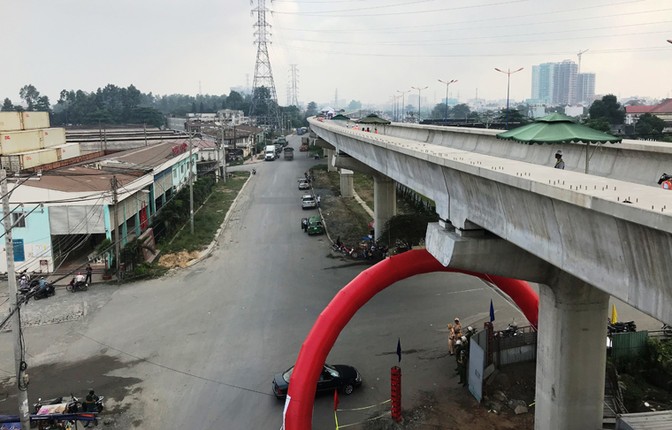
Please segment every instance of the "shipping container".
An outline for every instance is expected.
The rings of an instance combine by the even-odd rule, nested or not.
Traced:
[[[24,130],[29,130],[45,128],[50,128],[50,121],[48,112],[22,112],[22,124]]]
[[[15,154],[24,152],[33,151],[41,149],[41,138],[38,130],[29,130],[27,131],[0,132],[0,154],[4,155],[11,154]]]
[[[49,148],[66,144],[65,128],[47,128],[39,130],[42,142],[42,148]]]
[[[17,131],[22,130],[22,118],[20,112],[0,112],[0,131]]]
[[[81,155],[80,144],[75,142],[55,147],[54,149],[56,149],[59,161],[64,160],[70,159]]]
[[[53,163],[58,161],[58,157],[57,150],[52,148],[39,150],[21,153],[22,154],[4,155],[0,156],[0,165],[5,169],[12,173],[19,172],[23,170],[30,169],[43,165]]]

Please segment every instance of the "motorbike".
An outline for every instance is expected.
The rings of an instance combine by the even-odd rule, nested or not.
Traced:
[[[609,335],[616,333],[635,332],[637,331],[636,325],[634,321],[626,321],[624,322],[619,322],[613,323],[609,322],[607,328]]]
[[[513,323],[509,323],[506,329],[496,332],[495,335],[496,336],[504,338],[514,337],[522,334],[522,331],[518,329],[518,328],[517,324]]]
[[[665,324],[662,325],[661,329],[663,332],[665,336],[672,336],[672,326],[669,325],[665,323]]]
[[[43,288],[40,287],[40,280],[32,280],[27,288],[25,285],[20,287],[18,291],[21,296],[26,299],[34,298],[35,300],[39,300],[45,298],[55,295],[55,290],[54,285],[50,283],[45,281],[45,287]]]
[[[256,175],[256,169],[253,168],[252,171],[252,175]]]
[[[87,291],[88,289],[88,285],[89,284],[84,281],[77,281],[73,278],[69,284],[66,287],[67,290],[73,293],[79,291]]]
[[[43,406],[60,404],[67,403],[64,413],[76,413],[82,411],[82,404],[80,400],[72,394],[70,394],[70,400],[62,396],[49,399],[43,401],[42,398],[38,398],[37,402],[33,404],[33,413],[37,414]]]

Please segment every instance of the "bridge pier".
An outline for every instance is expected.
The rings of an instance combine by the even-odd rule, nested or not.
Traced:
[[[608,316],[608,294],[556,268],[545,261],[483,229],[473,230],[457,229],[447,222],[429,223],[426,236],[426,248],[443,266],[531,281],[539,283],[539,300],[536,374],[535,429],[543,430],[602,429],[606,357],[606,324]]]
[[[333,149],[325,149],[327,148],[323,149],[323,150],[326,156],[327,162],[327,171],[330,172],[336,172],[337,170],[336,166],[335,165],[335,150]]]
[[[606,360],[606,324],[608,316],[608,294],[563,272],[559,273],[548,285],[540,284],[539,330],[537,352],[536,383],[535,428],[541,430],[602,429]]]
[[[384,175],[376,174],[373,175],[374,183],[374,226],[375,240],[379,239],[386,223],[397,213],[396,196],[396,186],[395,181]]]
[[[354,172],[350,170],[346,169],[340,169],[339,180],[340,178],[340,188],[341,196],[346,197],[354,197]]]

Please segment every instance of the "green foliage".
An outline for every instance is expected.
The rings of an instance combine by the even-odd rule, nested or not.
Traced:
[[[36,88],[32,85],[26,85],[20,89],[19,94],[21,99],[26,103],[27,107],[27,111],[39,111],[50,112],[51,110],[50,104],[49,100],[47,96],[42,96]]]
[[[188,187],[184,187],[159,211],[152,221],[152,226],[154,229],[157,240],[172,236],[176,232],[188,221],[190,216],[189,205],[189,191]],[[200,178],[194,182],[193,187],[194,207],[196,208],[203,204],[211,192],[214,184],[214,179],[210,176]]]
[[[306,117],[309,117],[317,115],[318,111],[317,104],[313,101],[312,101],[308,103],[305,114]]]
[[[610,94],[605,96],[600,100],[596,100],[589,109],[589,113],[590,119],[597,119],[604,118],[609,124],[614,125],[623,124],[625,116],[625,110],[617,100],[616,96]]]
[[[112,245],[112,241],[111,240],[106,238],[96,247],[95,252],[98,255],[111,250]]]
[[[646,113],[640,116],[635,126],[635,131],[639,138],[643,138],[654,139],[659,140],[662,136],[662,132],[665,127],[665,121],[658,117],[649,113]]]
[[[444,119],[449,117],[451,111],[449,106],[448,106],[444,103],[437,103],[432,110],[430,115],[432,119]]]
[[[606,118],[602,118],[592,119],[592,118],[583,123],[587,126],[596,130],[601,131],[606,133],[610,132],[610,127],[609,123]]]
[[[469,106],[465,104],[458,104],[452,108],[450,112],[450,116],[453,118],[458,119],[463,119],[468,118],[469,115],[471,111],[470,110]]]
[[[15,110],[14,106],[9,98],[5,98],[3,102],[2,109],[1,107],[0,111],[13,111]]]
[[[381,238],[389,243],[389,245],[393,244],[398,240],[411,245],[411,246],[419,244],[425,238],[428,223],[437,221],[437,215],[424,211],[420,212],[393,216],[386,224],[381,234]]]

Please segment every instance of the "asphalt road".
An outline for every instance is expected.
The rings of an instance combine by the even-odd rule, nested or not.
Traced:
[[[298,136],[291,136],[290,143],[296,148],[294,161],[257,162],[254,166],[258,172],[246,184],[212,255],[196,265],[160,279],[118,287],[96,285],[87,293],[72,295],[59,291],[55,298],[29,304],[34,310],[57,304],[61,310],[75,305],[83,310],[83,319],[25,329],[30,377],[30,400],[74,391],[81,394],[91,386],[108,398],[109,428],[273,429],[281,428],[283,404],[271,394],[272,376],[292,365],[313,322],[335,294],[366,267],[331,256],[326,236],[309,237],[300,229],[300,219],[311,211],[301,210],[297,179],[317,161],[298,151]],[[458,274],[441,273],[418,276],[395,284],[372,299],[343,330],[327,361],[355,365],[363,376],[365,384],[351,396],[341,396],[340,408],[348,409],[380,404],[389,398],[389,368],[397,364],[396,347],[398,337],[402,344],[403,406],[409,409],[419,401],[421,392],[457,388],[453,359],[447,355],[446,324],[459,315],[465,327],[470,324],[480,329],[487,318],[491,298],[494,302],[498,326],[514,319],[522,326],[526,320],[505,298],[478,279]],[[332,396],[321,396],[316,399],[313,422],[316,429],[333,428]],[[0,333],[0,375],[12,374],[11,333]],[[386,405],[375,408],[338,414],[340,425],[358,422],[386,411]],[[16,411],[12,385],[3,385],[0,394],[0,414]],[[252,169],[248,164],[235,169]]]

